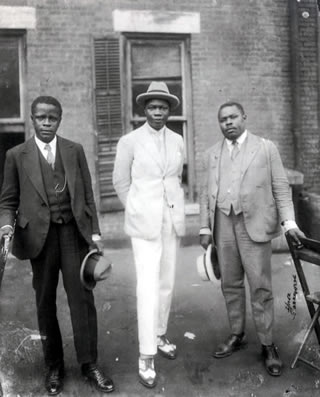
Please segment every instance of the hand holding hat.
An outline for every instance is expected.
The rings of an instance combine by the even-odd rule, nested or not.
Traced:
[[[91,249],[85,257],[82,262],[80,270],[80,278],[82,283],[86,289],[91,290],[95,287],[97,282],[108,278],[110,274],[113,265],[110,259],[100,253],[99,253],[98,249]]]

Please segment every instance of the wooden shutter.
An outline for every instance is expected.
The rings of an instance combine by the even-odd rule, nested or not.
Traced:
[[[120,47],[118,38],[110,37],[94,39],[95,93],[96,128],[97,130],[97,152],[98,157],[97,161],[99,189],[100,193],[100,211],[106,212],[121,209],[122,207],[113,188],[112,179],[112,175],[117,143],[122,134],[121,101],[120,60]]]

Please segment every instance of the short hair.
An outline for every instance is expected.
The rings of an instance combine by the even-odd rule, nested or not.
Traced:
[[[221,110],[225,108],[225,107],[236,106],[243,116],[245,113],[243,106],[239,103],[235,101],[230,101],[223,103],[219,108],[218,113],[218,117],[219,117]]]
[[[34,115],[37,104],[47,104],[55,106],[58,110],[60,118],[62,115],[62,106],[60,102],[55,98],[51,96],[39,96],[32,102],[31,107],[31,113]]]

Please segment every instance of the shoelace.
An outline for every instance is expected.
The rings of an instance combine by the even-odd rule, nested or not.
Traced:
[[[96,379],[97,379],[97,381],[101,384],[105,382],[106,382],[106,380],[104,376],[98,369],[99,368],[92,368],[94,369],[90,369],[89,372],[90,373],[94,374]]]

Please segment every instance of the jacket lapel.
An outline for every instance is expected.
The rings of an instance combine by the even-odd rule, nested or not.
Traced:
[[[153,140],[151,135],[148,130],[147,123],[145,123],[142,127],[140,145],[141,145],[145,148],[146,152],[161,169],[163,172],[164,168],[164,165],[159,151],[154,140]]]
[[[57,139],[57,143],[58,147],[57,148],[60,152],[61,157],[65,173],[67,183],[70,195],[73,201],[75,188],[76,172],[77,168],[76,159],[76,151],[72,149],[74,149],[74,144],[71,142],[66,140],[58,135]]]
[[[164,131],[165,154],[164,173],[167,173],[171,164],[173,164],[176,156],[177,156],[177,146],[173,144],[174,140],[172,138],[174,137],[171,135],[176,133],[172,131],[166,127]]]
[[[39,159],[39,152],[34,138],[30,138],[26,143],[26,145],[22,153],[23,158],[22,163],[27,175],[29,176],[29,178],[35,189],[39,194],[45,203],[48,205],[48,201],[43,182],[41,167]]]
[[[215,171],[214,175],[215,177],[215,181],[218,185],[219,181],[220,171],[220,163],[221,155],[224,143],[224,139],[220,142],[214,148],[214,149],[211,154],[211,158],[210,165]]]
[[[259,149],[261,144],[259,138],[249,132],[248,133],[247,140],[245,149],[245,153],[243,157],[242,165],[241,166],[242,178],[243,178],[248,168],[255,156]]]

